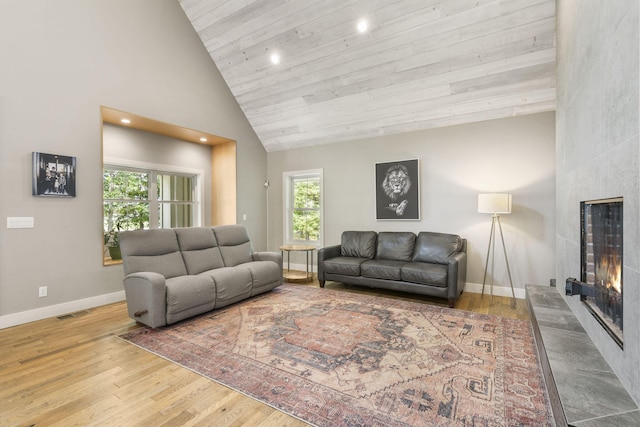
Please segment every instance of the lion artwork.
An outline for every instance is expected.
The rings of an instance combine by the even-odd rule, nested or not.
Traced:
[[[407,168],[404,165],[396,164],[387,169],[382,185],[382,188],[387,196],[391,199],[391,203],[384,208],[394,211],[397,216],[402,216],[408,204],[408,199],[402,199],[408,192],[411,186],[411,182]]]

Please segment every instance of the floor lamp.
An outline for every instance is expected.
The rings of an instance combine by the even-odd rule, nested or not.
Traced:
[[[266,179],[263,185],[266,191],[266,241],[267,249],[269,246],[269,230],[270,226],[269,221],[269,191],[270,183],[268,179]]]
[[[496,222],[499,230],[510,284],[513,298],[510,306],[515,309],[516,303],[515,294],[503,235],[500,219],[500,214],[511,214],[512,200],[511,194],[501,193],[478,194],[478,213],[492,213],[492,223],[486,260],[482,291],[482,296],[484,296],[485,287],[488,270],[489,259],[491,254],[491,282],[490,286],[491,294],[491,301],[493,301],[493,286],[495,270],[495,254]]]

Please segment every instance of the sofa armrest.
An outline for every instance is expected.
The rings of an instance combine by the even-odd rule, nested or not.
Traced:
[[[459,252],[449,257],[447,277],[448,281],[448,297],[449,301],[455,301],[462,292],[466,283],[467,259],[467,254],[464,252]]]
[[[275,262],[279,267],[281,271],[283,268],[283,263],[282,254],[278,252],[263,251],[259,252],[253,252],[252,257],[254,261],[271,261]]]
[[[164,276],[154,272],[138,272],[127,275],[123,280],[129,316],[134,319],[151,327],[155,328],[166,325],[166,282]]]
[[[322,287],[324,286],[324,280],[325,282],[324,273],[324,261],[328,259],[333,258],[340,256],[341,252],[341,245],[333,245],[335,246],[330,246],[319,249],[317,254],[318,260],[317,258],[318,279]]]

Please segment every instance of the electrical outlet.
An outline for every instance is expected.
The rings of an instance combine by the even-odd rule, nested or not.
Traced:
[[[45,297],[47,296],[48,292],[47,286],[42,286],[40,287],[39,288],[39,293],[38,295],[40,298]]]

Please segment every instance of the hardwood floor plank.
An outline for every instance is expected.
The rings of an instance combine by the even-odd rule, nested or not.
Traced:
[[[140,326],[127,316],[126,304],[122,302],[84,311],[62,320],[52,318],[0,330],[0,424],[10,426],[99,426],[106,425],[129,426],[219,426],[300,427],[308,424],[124,341],[117,336]],[[530,316],[525,302],[518,299],[516,309],[510,307],[511,298],[485,296],[464,292],[456,305],[457,309],[529,320]],[[357,287],[328,281],[325,288],[381,296],[442,306],[446,306],[446,301],[419,295]],[[319,287],[315,280],[302,286]]]

